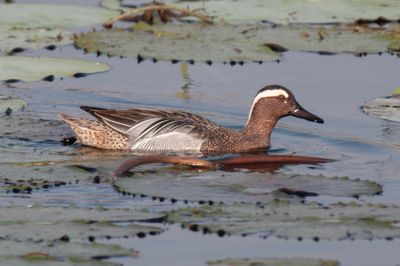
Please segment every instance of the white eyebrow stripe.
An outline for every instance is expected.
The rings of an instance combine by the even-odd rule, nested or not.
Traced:
[[[257,102],[260,99],[266,97],[276,97],[281,95],[285,97],[285,98],[289,98],[289,95],[285,90],[281,89],[275,89],[271,90],[265,90],[259,93],[254,99],[253,103]]]
[[[257,94],[253,101],[248,117],[246,125],[247,125],[249,121],[253,111],[253,109],[256,103],[263,98],[270,97],[277,97],[281,95],[285,97],[287,99],[289,98],[289,94],[284,90],[280,89],[273,89],[271,90],[265,90]]]

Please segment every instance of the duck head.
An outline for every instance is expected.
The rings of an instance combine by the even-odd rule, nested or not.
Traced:
[[[263,120],[274,124],[281,118],[287,116],[293,116],[317,123],[324,123],[324,120],[312,113],[303,108],[296,100],[292,92],[288,89],[282,86],[278,85],[269,85],[260,90],[256,95],[253,101],[248,118],[247,125],[252,121],[256,121],[260,124],[261,120]]]

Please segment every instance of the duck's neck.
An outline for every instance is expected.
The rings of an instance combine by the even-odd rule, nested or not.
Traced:
[[[271,114],[265,113],[262,114],[258,112],[250,114],[246,127],[242,130],[244,135],[249,137],[256,138],[260,144],[266,145],[268,147],[270,144],[270,139],[272,131],[276,124],[278,120],[276,117]]]

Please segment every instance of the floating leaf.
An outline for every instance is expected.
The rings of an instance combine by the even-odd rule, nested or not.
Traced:
[[[64,265],[95,265],[104,266],[121,265],[111,262],[113,257],[131,257],[136,251],[129,250],[117,245],[110,245],[95,243],[74,243],[58,241],[51,242],[45,241],[36,242],[31,240],[21,242],[6,240],[2,240],[0,243],[0,263],[6,265],[16,265],[20,266],[29,265]],[[101,258],[107,259],[112,259],[105,262]]]
[[[246,202],[250,203],[270,201],[270,193],[274,190],[282,188],[286,188],[291,190],[335,196],[348,196],[373,195],[382,191],[382,186],[370,181],[351,180],[347,178],[327,178],[322,176],[300,175],[287,175],[279,173],[248,173],[236,172],[232,173],[226,172],[207,172],[199,174],[193,173],[189,173],[183,174],[167,172],[157,172],[152,174],[144,174],[138,173],[134,176],[130,178],[120,178],[114,182],[114,186],[120,191],[132,194],[142,194],[151,196],[193,201],[208,201],[229,203],[238,202]]]
[[[327,27],[321,26],[291,25],[277,27],[261,26],[259,31],[256,26],[255,29],[249,29],[248,34],[257,34],[259,40],[266,40],[263,44],[273,43],[282,47],[293,51],[312,52],[316,52],[324,54],[345,53],[355,53],[353,54],[386,52],[390,43],[394,37],[383,31],[372,31],[358,32],[350,27],[349,29],[343,28],[339,26],[329,26]]]
[[[15,28],[11,29],[4,26],[5,25],[0,25],[0,51],[8,53],[12,53],[22,51],[26,49],[35,49],[47,47],[53,49],[57,46],[64,45],[72,43],[72,33],[59,29],[50,29],[46,28],[32,29],[25,29]]]
[[[70,134],[70,130],[66,124],[60,121],[40,119],[36,117],[28,111],[9,116],[3,116],[0,120],[0,166],[1,170],[0,175],[0,192],[30,193],[44,189],[57,188],[66,184],[82,185],[91,184],[95,176],[104,181],[110,180],[111,174],[124,158],[125,153],[111,152],[105,154],[101,151],[85,147],[71,147],[63,146],[61,140]],[[83,167],[92,171],[82,171]],[[95,168],[97,172],[92,172]]]
[[[364,104],[361,108],[361,110],[365,112],[367,114],[375,116],[382,119],[398,122],[400,122],[400,98],[398,97],[389,97],[385,98],[378,98],[368,102]]]
[[[388,47],[389,51],[396,53],[396,52],[399,53],[400,51],[400,35],[395,33],[393,38],[392,39]]]
[[[155,58],[158,60],[192,60],[200,62],[204,62],[210,60],[218,62],[227,61],[243,61],[260,60],[264,61],[277,60],[280,56],[271,49],[260,44],[236,35],[223,27],[202,25],[175,25],[169,24],[140,27],[144,24],[139,24],[136,31],[110,30],[95,32],[90,32],[77,37],[75,44],[81,48],[85,49],[90,52],[95,52],[99,51],[103,54],[136,58],[140,55],[143,58]]]
[[[61,58],[39,57],[13,56],[4,56],[0,58],[0,80],[16,81],[14,80],[32,81],[44,79],[51,80],[57,77],[70,77],[75,75],[88,74],[107,71],[111,68],[108,65],[96,62],[83,60]]]
[[[339,262],[335,260],[329,260],[309,258],[250,258],[240,259],[226,258],[228,259],[209,261],[208,260],[207,265],[212,266],[340,266]]]
[[[41,28],[60,28],[64,29],[89,26],[101,23],[119,14],[115,11],[96,7],[73,5],[49,4],[41,4],[37,3],[33,4],[28,4],[18,3],[16,4],[0,4],[0,25],[12,28],[22,28],[26,29]]]
[[[163,220],[163,215],[137,210],[95,208],[97,209],[72,207],[49,207],[35,206],[31,207],[14,206],[10,207],[0,207],[0,238],[5,239],[24,241],[29,239],[38,240],[46,240],[67,239],[73,241],[82,241],[91,238],[98,239],[112,237],[122,237],[124,236],[133,237],[139,234],[145,234],[150,232],[159,233],[163,230],[156,226],[147,226],[134,223],[122,226],[115,223],[121,222],[128,223],[142,221],[159,220]]]
[[[0,113],[10,112],[10,110],[12,111],[16,111],[24,109],[27,103],[23,100],[19,98],[15,97],[6,96],[4,95],[0,95]]]
[[[226,21],[235,23],[242,22],[252,22],[265,20],[274,22],[279,24],[298,23],[328,23],[351,22],[361,19],[368,20],[373,20],[379,17],[384,17],[390,20],[398,20],[400,17],[398,10],[400,9],[400,2],[396,0],[337,0],[333,1],[325,0],[314,0],[292,1],[271,0],[267,1],[261,0],[248,0],[244,1],[226,0],[211,0],[204,3],[201,1],[184,0],[176,3],[178,6],[185,7],[192,9],[201,9],[205,7],[206,13],[212,16],[217,16],[216,20],[221,19]]]
[[[27,111],[10,116],[5,116],[0,119],[0,128],[2,129],[0,133],[0,163],[5,163],[35,166],[49,165],[53,162],[67,160],[73,155],[76,155],[76,152],[70,152],[70,148],[62,146],[61,139],[69,134],[69,129],[63,122],[54,120],[47,120],[33,117],[31,113]]]
[[[279,51],[290,50],[299,51],[329,53],[376,53],[386,51],[393,37],[382,32],[355,32],[337,27],[323,27],[300,25],[273,27],[261,24],[249,25],[228,25],[223,23],[214,25],[188,24],[175,25],[171,24],[155,25],[151,26],[140,23],[135,26],[135,30],[106,30],[86,33],[75,38],[75,44],[86,51],[114,56],[120,56],[136,58],[140,61],[147,58],[155,58],[159,60],[170,60],[174,62],[178,60],[204,62],[229,62],[264,61],[277,60],[280,56]]]
[[[338,203],[325,206],[314,202],[305,204],[297,203],[292,203],[286,200],[275,200],[259,206],[245,204],[225,205],[203,205],[199,207],[179,209],[168,214],[168,221],[180,223],[194,231],[213,232],[221,236],[226,234],[233,235],[257,235],[263,237],[273,237],[294,239],[335,240],[355,240],[387,239],[400,238],[400,228],[398,224],[400,217],[400,206],[348,203],[350,204]]]
[[[0,192],[11,192],[16,193],[29,194],[33,191],[40,189],[46,189],[54,187],[59,187],[67,185],[67,181],[54,181],[42,179],[27,179],[29,180],[19,179],[15,181],[7,179],[9,178],[5,178],[1,180],[0,185]]]
[[[47,4],[24,4],[19,3],[15,4],[0,4],[0,51],[10,53],[20,52],[26,49],[35,49],[47,47],[54,50],[55,46],[68,44],[72,42],[72,34],[64,29],[79,27],[85,27],[101,23],[117,15],[117,11],[108,10],[100,8],[85,6],[69,5]]]

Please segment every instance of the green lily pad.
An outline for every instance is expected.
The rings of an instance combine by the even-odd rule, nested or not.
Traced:
[[[16,113],[10,116],[3,116],[0,120],[0,164],[35,166],[51,165],[55,162],[64,161],[70,159],[72,155],[77,155],[77,151],[70,151],[70,148],[62,146],[61,140],[69,135],[69,129],[65,124],[60,121],[42,119],[35,117],[28,111]],[[15,106],[22,106],[22,102]],[[6,100],[6,107],[13,105],[8,105]]]
[[[212,266],[272,266],[338,266],[341,264],[335,260],[329,260],[309,258],[250,258],[240,259],[226,258],[228,259],[209,261],[208,260],[207,265]]]
[[[75,38],[75,45],[91,53],[99,53],[112,56],[121,56],[141,59],[152,58],[159,60],[174,60],[206,62],[226,62],[267,61],[280,59],[280,51],[289,50],[311,52],[336,53],[375,53],[387,51],[393,37],[382,32],[355,32],[337,27],[322,27],[302,25],[295,25],[275,27],[261,24],[231,25],[222,23],[213,25],[191,24],[167,24],[150,26],[139,22],[133,30],[106,30],[86,33]]]
[[[5,178],[1,180],[0,185],[0,192],[5,192],[9,193],[11,192],[16,193],[29,194],[36,190],[43,189],[48,189],[54,187],[59,187],[67,185],[67,181],[54,181],[42,179],[32,179],[32,178],[27,180],[21,179],[15,181],[7,179],[9,178]]]
[[[16,111],[24,109],[27,104],[24,100],[20,99],[21,98],[7,96],[3,95],[0,95],[0,113],[3,113],[10,110],[12,111]]]
[[[83,60],[62,58],[40,57],[12,56],[4,56],[0,58],[0,80],[11,80],[34,81],[46,78],[50,80],[56,77],[70,77],[79,74],[89,74],[108,71],[110,68],[108,65],[97,62]]]
[[[204,5],[202,1],[182,0],[176,3],[178,6],[193,9],[201,9],[204,7],[207,14],[226,21],[235,23],[240,22],[252,22],[264,20],[271,21],[279,24],[298,23],[328,23],[351,22],[361,19],[372,20],[380,17],[384,17],[390,20],[398,20],[400,17],[398,10],[400,9],[400,2],[396,0],[337,0],[333,1],[325,0],[288,1],[274,0],[265,1],[263,0],[248,0],[244,1],[226,0],[215,0],[205,1]]]
[[[11,28],[21,28],[25,29],[42,28],[60,28],[65,29],[77,27],[86,27],[101,23],[119,14],[117,11],[95,7],[72,5],[50,4],[41,4],[37,3],[33,4],[28,4],[19,3],[15,4],[0,4],[0,23],[3,27],[7,25]]]
[[[361,108],[361,110],[367,114],[375,116],[382,119],[398,122],[400,122],[400,98],[398,97],[388,97],[386,98],[378,98],[368,102],[364,104]]]
[[[21,242],[6,240],[2,240],[0,243],[0,263],[4,265],[16,265],[20,266],[31,265],[81,265],[95,265],[104,266],[121,265],[112,262],[112,257],[130,257],[134,255],[135,251],[129,250],[117,245],[110,245],[95,243],[76,243],[57,241],[50,242],[46,241],[40,242],[35,242],[31,240]],[[104,261],[99,258],[111,258],[111,261]]]
[[[88,208],[80,208],[72,206],[63,208],[61,207],[44,207],[35,205],[32,207],[16,206],[8,207],[0,207],[0,238],[13,240],[24,241],[29,239],[38,240],[47,240],[68,239],[72,241],[83,241],[90,238],[101,239],[112,237],[122,237],[124,236],[133,237],[138,234],[155,233],[160,233],[162,228],[155,226],[148,226],[130,222],[136,222],[163,219],[163,215],[148,212],[144,210],[114,209],[110,209],[98,208],[94,209]],[[130,224],[118,225],[119,222]]]
[[[397,37],[393,37],[388,47],[389,51],[393,52],[394,53],[399,53],[400,51],[400,35],[398,34],[397,33]]]
[[[111,174],[115,169],[124,159],[125,153],[109,152],[106,157],[103,151],[93,149],[85,147],[73,147],[63,146],[62,139],[69,136],[71,132],[70,128],[61,121],[40,119],[27,110],[24,112],[15,113],[15,115],[1,117],[0,122],[0,192],[31,193],[41,190],[61,187],[65,184],[83,185],[92,184],[94,176],[98,176],[104,182],[111,179]],[[85,167],[91,171],[84,171]]]
[[[99,156],[93,156],[89,154],[75,154],[74,158],[65,154],[64,158],[57,156],[56,160],[47,160],[45,159],[52,156],[45,151],[44,155],[39,154],[44,150],[40,148],[37,152],[39,157],[34,162],[35,153],[24,159],[30,159],[30,161],[24,162],[8,162],[0,164],[1,173],[0,174],[0,193],[6,193],[29,194],[44,190],[55,189],[62,191],[64,187],[72,185],[77,186],[84,186],[92,184],[98,180],[97,182],[108,182],[113,178],[111,174],[116,165],[120,164],[122,159],[120,160],[110,157],[106,158]],[[89,172],[85,172],[71,165],[80,161],[84,166],[93,167],[98,167],[95,173]],[[29,150],[24,152],[29,153]],[[54,154],[57,154],[57,149]]]
[[[327,178],[322,176],[300,175],[287,175],[279,173],[249,173],[235,172],[231,173],[227,172],[207,172],[199,174],[193,173],[181,173],[183,174],[168,172],[158,172],[150,174],[136,173],[135,176],[128,178],[120,178],[113,183],[118,191],[125,192],[131,194],[141,194],[158,197],[173,198],[181,200],[196,201],[208,201],[229,203],[240,202],[254,203],[257,202],[265,202],[269,200],[273,191],[282,188],[288,189],[294,191],[305,191],[309,193],[315,193],[323,195],[341,196],[373,195],[382,192],[382,187],[376,183],[369,181],[351,180],[347,178]]]
[[[272,236],[287,239],[293,239],[336,240],[360,240],[385,239],[389,240],[400,238],[400,228],[398,224],[400,217],[400,206],[348,203],[350,204],[338,203],[325,206],[314,202],[304,204],[291,202],[287,200],[275,200],[259,206],[245,204],[225,205],[204,205],[197,207],[179,209],[168,214],[168,221],[179,223],[194,231],[212,232],[221,235],[255,235],[266,238]]]
[[[253,33],[260,34],[258,38],[260,42],[265,39],[264,44],[277,44],[285,48],[293,51],[325,53],[329,54],[340,53],[353,53],[353,54],[386,52],[393,37],[385,32],[356,32],[351,30],[343,29],[338,26],[330,26],[326,27],[318,26],[291,25],[291,26],[272,27],[262,26],[259,33],[257,28]],[[253,31],[250,28],[249,33]]]
[[[218,62],[227,61],[243,61],[260,60],[264,61],[277,60],[280,56],[267,47],[255,43],[240,36],[237,36],[226,30],[221,30],[221,27],[205,25],[177,25],[167,24],[156,26],[141,26],[145,24],[138,24],[135,31],[113,30],[107,30],[95,32],[90,32],[77,37],[74,43],[79,47],[94,53],[98,51],[103,54],[114,56],[121,56],[135,58],[139,56],[145,58],[155,58],[158,60],[192,60],[200,62],[204,62],[210,60]]]
[[[117,11],[94,7],[71,5],[47,4],[24,4],[18,3],[16,4],[0,4],[0,51],[8,53],[12,53],[26,49],[35,49],[48,47],[54,50],[55,46],[64,45],[72,43],[72,34],[65,29],[80,27],[86,27],[101,23],[117,15]]]
[[[46,28],[28,29],[13,28],[13,29],[0,25],[0,51],[7,53],[12,53],[16,51],[21,51],[27,49],[37,49],[46,47],[55,48],[54,46],[59,46],[68,44],[72,43],[72,33],[66,31],[61,29],[50,29]]]

